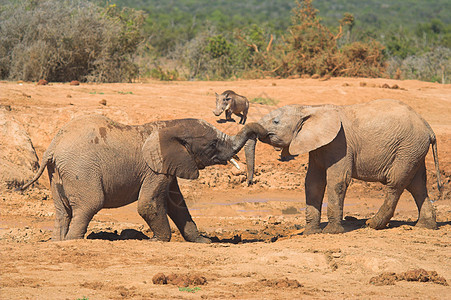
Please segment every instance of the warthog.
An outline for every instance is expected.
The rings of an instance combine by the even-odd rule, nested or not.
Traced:
[[[241,118],[239,124],[245,124],[249,107],[249,102],[247,98],[243,96],[237,94],[231,90],[227,90],[219,95],[215,92],[216,98],[216,109],[213,111],[216,116],[218,116],[225,111],[226,121],[232,121],[231,115],[233,113]]]

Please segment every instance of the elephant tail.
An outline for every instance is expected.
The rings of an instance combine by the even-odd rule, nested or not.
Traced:
[[[441,181],[439,165],[437,148],[437,144],[436,137],[432,135],[431,140],[432,150],[433,154],[436,171],[437,181],[437,186],[439,191],[439,195],[438,199],[440,199],[442,197],[443,189],[443,185]]]
[[[21,187],[16,190],[21,191],[22,191],[26,189],[32,184],[37,181],[42,174],[48,164],[52,161],[53,157],[53,153],[47,150],[44,154],[43,158],[42,159],[41,164],[39,169],[34,176],[32,180],[25,184]]]

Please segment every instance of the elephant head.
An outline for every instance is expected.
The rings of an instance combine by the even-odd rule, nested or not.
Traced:
[[[244,145],[249,138],[265,138],[266,132],[262,126],[256,123],[250,123],[243,127],[237,135],[233,136],[229,136],[223,133],[205,121],[193,119],[175,120],[167,126],[153,131],[145,142],[142,149],[144,158],[149,167],[156,173],[160,173],[167,174],[187,179],[196,179],[199,175],[199,170],[211,165],[220,164],[226,164]]]
[[[264,137],[259,137],[260,141],[282,149],[282,156],[303,154],[314,150],[331,142],[337,135],[341,128],[341,120],[339,112],[335,106],[331,105],[313,106],[287,105],[273,111],[266,115],[258,122],[269,133]],[[256,138],[248,140],[245,149],[248,172],[248,183],[252,184],[254,169]]]

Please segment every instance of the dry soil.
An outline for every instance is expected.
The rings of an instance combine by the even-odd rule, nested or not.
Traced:
[[[398,99],[410,105],[428,121],[437,135],[442,180],[445,184],[442,198],[438,199],[432,154],[426,156],[429,192],[437,211],[438,230],[416,229],[417,210],[412,197],[406,191],[402,196],[393,219],[386,229],[376,231],[365,227],[365,221],[376,213],[383,201],[384,190],[381,184],[353,181],[345,198],[346,233],[337,235],[318,234],[304,237],[304,179],[307,166],[307,154],[286,162],[279,160],[279,152],[264,144],[257,144],[257,173],[255,186],[247,187],[245,173],[232,169],[231,165],[209,167],[201,172],[200,179],[193,181],[181,180],[180,185],[194,219],[202,233],[213,239],[214,243],[206,245],[184,242],[174,227],[172,242],[148,242],[149,229],[137,212],[135,203],[121,208],[101,210],[91,222],[85,240],[54,242],[50,241],[54,211],[46,174],[32,188],[22,193],[6,189],[0,190],[0,299],[7,299],[230,299],[345,299],[449,299],[451,275],[451,86],[417,81],[399,81],[384,79],[332,78],[328,80],[300,79],[277,80],[273,79],[214,82],[151,82],[124,84],[82,84],[77,86],[55,83],[42,86],[35,83],[13,82],[0,82],[0,109],[13,116],[27,131],[40,158],[60,127],[74,117],[87,114],[102,114],[124,124],[140,124],[156,120],[191,117],[204,119],[226,133],[235,134],[240,128],[239,122],[224,122],[213,114],[215,93],[230,89],[249,98],[272,98],[272,105],[251,104],[248,122],[257,120],[276,107],[294,103],[347,105],[382,98]],[[241,165],[244,171],[244,154],[240,151]],[[325,225],[326,195],[322,220]]]

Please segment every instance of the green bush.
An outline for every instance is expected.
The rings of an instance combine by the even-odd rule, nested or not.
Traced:
[[[87,1],[79,0],[66,1],[50,0],[42,1],[20,0],[2,6],[0,10],[0,73],[1,79],[35,81],[41,79],[45,79],[49,81],[69,81],[74,80],[85,81],[112,82],[129,81],[138,75],[137,66],[132,62],[137,48],[142,39],[140,29],[143,18],[142,14],[130,9],[119,10],[116,6],[112,5],[105,8],[101,8]]]
[[[251,98],[250,102],[253,103],[265,105],[268,105],[273,106],[277,105],[279,101],[277,99],[266,97],[257,97],[252,99]]]

